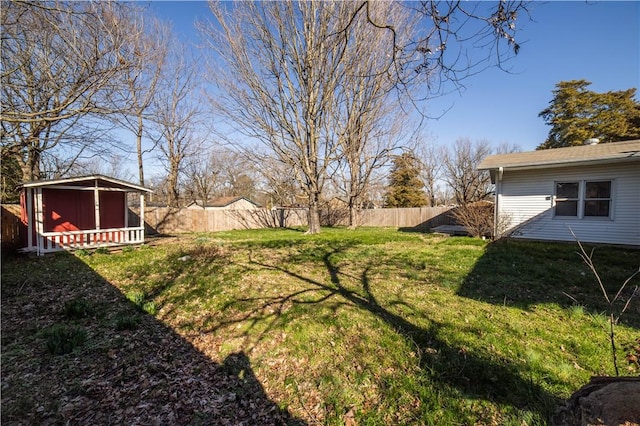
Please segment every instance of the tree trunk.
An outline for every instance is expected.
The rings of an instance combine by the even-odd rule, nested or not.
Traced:
[[[143,166],[142,145],[143,123],[142,115],[140,112],[138,115],[138,126],[136,135],[137,153],[138,164],[139,178],[139,182],[141,186],[144,186],[144,175]]]
[[[179,201],[178,178],[178,172],[172,168],[168,177],[168,186],[167,190],[169,199],[167,204],[171,207],[179,207]]]
[[[319,203],[319,193],[314,193],[309,196],[308,219],[308,224],[309,228],[307,232],[309,234],[318,234],[321,230],[320,226]]]
[[[40,169],[40,159],[41,155],[39,150],[32,143],[27,149],[27,158],[25,159],[18,157],[18,161],[20,165],[22,173],[22,178],[23,182],[27,182],[37,180],[39,180],[41,176]]]
[[[350,197],[348,202],[349,214],[349,224],[348,228],[351,229],[356,229],[358,225],[358,209],[356,205],[355,197]]]

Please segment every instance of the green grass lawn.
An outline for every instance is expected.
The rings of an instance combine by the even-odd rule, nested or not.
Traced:
[[[356,230],[326,229],[312,237],[299,230],[253,230],[184,236],[171,242],[116,253],[75,256],[103,279],[218,364],[237,352],[247,354],[252,372],[268,397],[291,415],[310,424],[547,424],[558,403],[594,376],[614,373],[607,331],[606,303],[594,278],[576,253],[577,245],[511,241],[491,243],[477,239],[399,232],[394,229],[369,228]],[[610,292],[615,292],[623,281],[640,266],[639,250],[597,247],[593,257]],[[640,337],[640,298],[633,299],[616,330],[621,374],[639,374],[625,365],[625,349]],[[3,265],[3,280],[18,286],[23,277],[6,261]],[[59,256],[25,261],[54,266]],[[3,366],[14,359],[3,357]],[[85,346],[92,345],[90,332]],[[629,289],[640,282],[636,277]]]

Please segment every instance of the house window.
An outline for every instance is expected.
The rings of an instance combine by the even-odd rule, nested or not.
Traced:
[[[571,216],[576,217],[578,216],[579,194],[579,182],[557,182],[555,192],[555,216]]]
[[[585,183],[584,212],[584,217],[609,217],[610,213],[611,193],[611,181],[597,181],[589,182],[589,181]]]
[[[589,217],[611,217],[612,189],[612,181],[575,181],[573,182],[556,182],[555,187],[555,216],[562,217],[588,218]]]

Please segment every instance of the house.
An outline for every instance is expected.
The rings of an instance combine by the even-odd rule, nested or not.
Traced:
[[[581,242],[601,243],[640,246],[640,140],[600,144],[595,140],[590,140],[588,145],[490,156],[482,161],[478,168],[490,172],[492,181],[495,185],[495,209],[494,228],[496,236],[543,240],[574,241],[577,237]]]
[[[136,244],[144,243],[144,195],[153,191],[144,187],[101,175],[92,175],[79,177],[29,182],[22,185],[23,189],[21,197],[21,218],[27,229],[26,247],[22,251],[35,251],[38,255],[61,250]],[[129,213],[127,197],[129,193],[139,194],[141,220],[134,224],[129,223]]]
[[[195,201],[187,205],[186,208],[191,209],[220,210],[252,210],[260,208],[260,205],[244,197],[238,196],[231,196],[227,197],[221,197],[210,201],[206,203],[204,203],[200,200]]]

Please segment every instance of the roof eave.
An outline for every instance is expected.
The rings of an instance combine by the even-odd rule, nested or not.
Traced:
[[[604,164],[618,163],[625,162],[640,161],[640,157],[629,156],[627,157],[619,157],[599,159],[583,160],[569,160],[563,161],[543,162],[524,164],[506,164],[491,166],[479,166],[477,170],[497,170],[501,168],[504,170],[527,170],[531,169],[554,168],[568,166],[582,166]]]
[[[103,180],[114,184],[123,186],[141,192],[153,193],[153,190],[139,185],[102,175],[96,174],[97,175],[84,176],[58,179],[54,180],[26,182],[22,184],[22,187],[26,188],[51,186],[72,183],[95,180]]]

